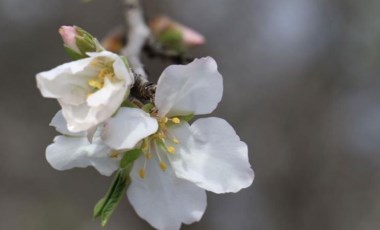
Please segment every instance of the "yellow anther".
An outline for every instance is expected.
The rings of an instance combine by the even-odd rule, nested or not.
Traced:
[[[166,117],[165,117],[161,119],[162,124],[163,123],[167,123],[168,122],[168,118]]]
[[[146,159],[151,159],[152,158],[152,154],[150,153],[146,153],[145,156]]]
[[[158,136],[160,139],[164,139],[166,137],[164,133],[160,132],[159,131]]]
[[[145,175],[145,170],[146,169],[142,168],[139,170],[139,174],[140,178],[144,179]]]
[[[172,154],[176,153],[175,152],[175,148],[172,146],[168,146],[167,149],[168,152]]]
[[[117,158],[119,155],[119,153],[115,151],[112,151],[110,155],[110,158]]]
[[[159,165],[163,172],[164,171],[165,171],[167,167],[167,165],[161,160],[159,163]]]
[[[103,86],[102,82],[101,82],[98,80],[89,80],[88,83],[90,86],[95,88],[98,89],[102,88]]]
[[[179,118],[177,117],[173,117],[171,120],[173,123],[178,124],[181,122]]]
[[[173,138],[172,140],[174,144],[179,144],[179,140],[177,138]]]

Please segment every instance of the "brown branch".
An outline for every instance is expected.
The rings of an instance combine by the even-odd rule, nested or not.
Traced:
[[[126,56],[131,67],[134,73],[135,81],[134,87],[132,88],[131,93],[135,97],[146,100],[153,100],[155,92],[155,84],[148,81],[148,77],[145,71],[142,63],[140,58],[141,52],[150,34],[150,31],[144,20],[143,16],[143,12],[138,0],[124,0],[125,6],[125,17],[128,28],[127,38],[128,42],[126,46],[122,49],[121,53]]]

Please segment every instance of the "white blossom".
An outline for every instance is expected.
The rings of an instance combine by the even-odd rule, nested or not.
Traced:
[[[61,65],[51,70],[37,74],[37,85],[44,97],[52,98],[56,98],[61,106],[63,115],[67,122],[68,128],[71,132],[78,132],[87,130],[94,127],[108,118],[117,110],[129,92],[134,80],[132,75],[121,58],[117,55],[107,51],[96,53],[88,53],[89,57]]]
[[[90,143],[87,136],[87,132],[82,132],[76,133],[70,132],[67,128],[67,124],[60,110],[54,117],[50,125],[54,126],[58,132],[62,133],[63,135],[56,136],[53,143],[48,146],[46,150],[46,158],[52,167],[58,170],[67,170],[75,167],[84,168],[92,165],[101,175],[110,176],[114,171],[118,169],[120,158],[119,160],[118,154],[106,145],[103,142],[100,137],[101,127],[100,125],[92,138],[92,142]]]
[[[213,117],[198,119],[190,125],[185,121],[183,116],[192,115],[208,114],[214,110],[221,99],[223,90],[222,77],[218,71],[216,63],[211,57],[196,60],[187,65],[173,65],[164,70],[158,81],[154,103],[157,110],[150,113],[151,118],[144,112],[135,112],[131,113],[126,110],[107,121],[105,130],[107,134],[103,135],[104,141],[113,147],[122,149],[134,145],[140,140],[144,156],[135,161],[131,174],[132,181],[127,191],[128,198],[139,216],[146,220],[157,229],[166,230],[174,230],[179,229],[182,223],[188,224],[200,220],[207,206],[205,190],[218,193],[236,192],[249,186],[255,177],[248,160],[248,149],[246,144],[242,142],[234,130],[225,120]]]

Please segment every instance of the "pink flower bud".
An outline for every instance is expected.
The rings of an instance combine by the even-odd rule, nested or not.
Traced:
[[[192,30],[192,29],[182,25],[181,26],[180,24],[183,35],[184,43],[189,46],[197,46],[202,45],[205,43],[205,39],[204,36],[197,32],[198,31]]]
[[[150,28],[155,35],[158,36],[163,32],[172,29],[176,30],[180,32],[182,36],[183,42],[186,46],[196,46],[201,45],[205,43],[205,39],[203,35],[194,30],[175,21],[165,16],[159,16],[151,20],[149,24]]]
[[[61,36],[66,47],[67,47],[78,53],[80,53],[80,51],[76,43],[77,30],[76,30],[75,26],[61,26],[59,30],[59,32]]]

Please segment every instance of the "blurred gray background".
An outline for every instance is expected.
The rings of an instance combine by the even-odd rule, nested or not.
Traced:
[[[144,0],[147,19],[159,14],[166,14],[203,33],[209,43],[192,51],[192,55],[199,57],[208,55],[215,58],[224,77],[224,99],[213,115],[228,119],[249,147],[251,164],[257,174],[253,186],[236,194],[220,195],[208,194],[208,207],[202,221],[182,229],[254,230],[299,230],[308,229],[345,230],[356,229],[365,230],[380,229],[380,26],[380,1],[376,0],[190,0]],[[69,60],[65,54],[57,31],[60,25],[79,25],[100,38],[112,28],[124,22],[120,0],[95,0],[88,5],[78,0],[0,0],[0,136],[0,229],[9,230],[101,230],[98,221],[92,219],[92,206],[106,191],[111,179],[100,175],[92,168],[60,172],[52,169],[46,161],[44,151],[57,133],[48,124],[59,107],[55,100],[43,99],[36,87],[35,74],[54,67]],[[148,224],[138,218],[125,198],[105,229],[115,230],[132,229],[151,229]],[[152,80],[156,80],[160,73],[169,63],[155,60],[146,63]]]

